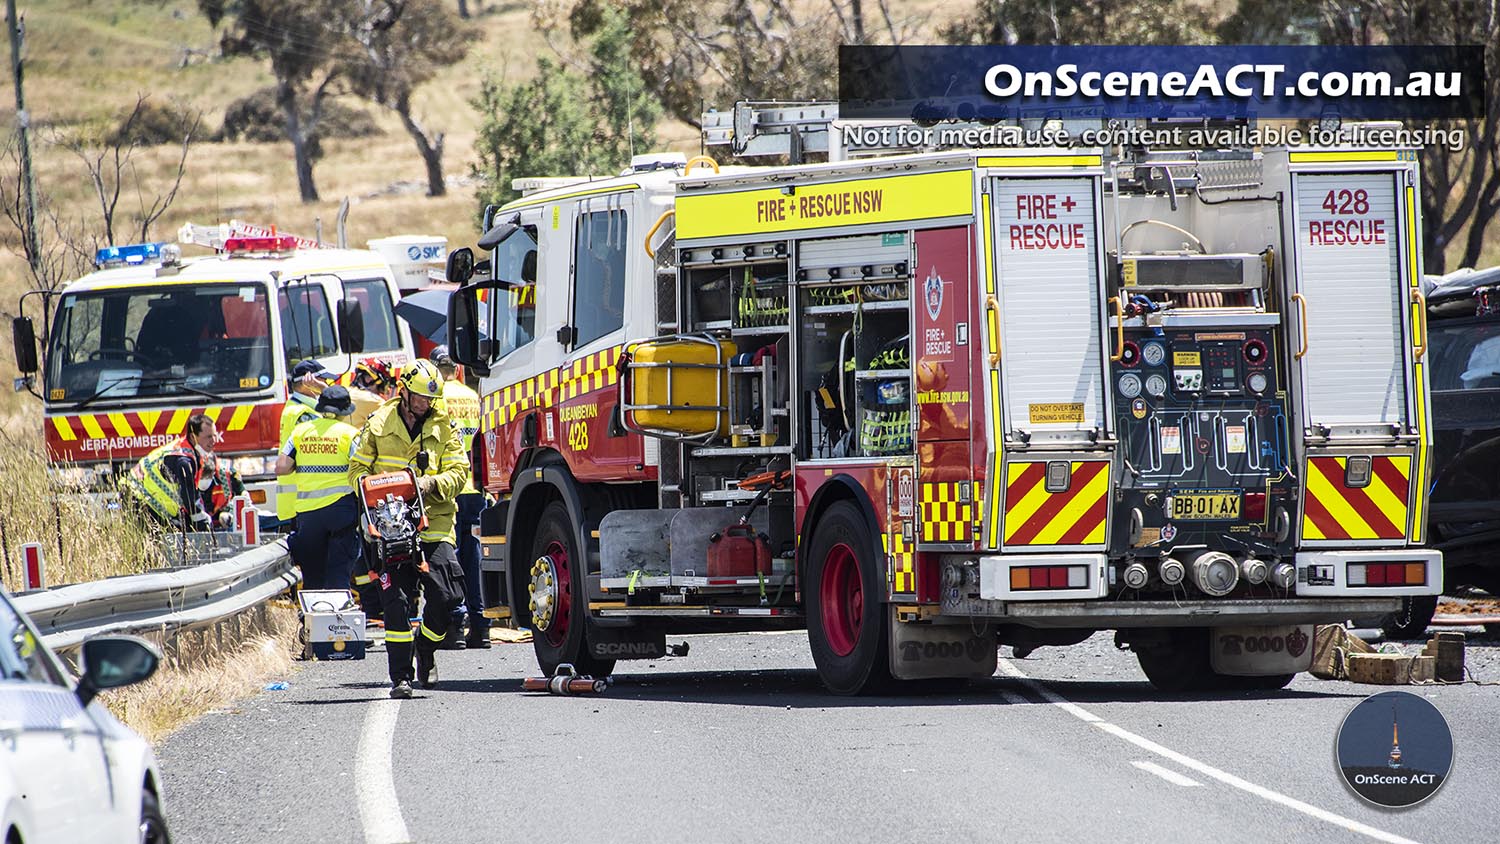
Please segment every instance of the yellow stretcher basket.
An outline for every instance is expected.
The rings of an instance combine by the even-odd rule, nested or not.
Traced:
[[[716,436],[727,436],[730,424],[728,409],[728,366],[737,349],[733,341],[705,335],[678,335],[629,344],[621,358],[620,401],[622,423],[627,429],[642,434],[672,439],[711,439]]]

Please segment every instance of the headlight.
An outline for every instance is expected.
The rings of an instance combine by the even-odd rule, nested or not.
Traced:
[[[233,459],[233,469],[243,477],[251,477],[275,474],[275,466],[277,458],[273,456],[244,456]]]

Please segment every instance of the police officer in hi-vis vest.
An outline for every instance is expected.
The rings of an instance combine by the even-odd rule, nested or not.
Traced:
[[[344,421],[355,409],[347,389],[333,384],[323,390],[314,409],[321,415],[294,428],[275,465],[279,479],[290,475],[296,499],[296,529],[288,541],[293,558],[302,569],[305,589],[348,589],[355,570],[364,571],[360,563],[362,547],[357,530],[360,512],[353,487],[349,480],[349,468],[359,430]]]
[[[278,440],[278,450],[283,449],[296,425],[319,418],[315,408],[318,397],[325,387],[335,381],[336,376],[314,358],[298,362],[292,369],[288,381],[288,399],[284,405],[280,420]],[[282,531],[290,531],[296,514],[296,489],[290,482],[279,480],[276,489],[276,514]]]

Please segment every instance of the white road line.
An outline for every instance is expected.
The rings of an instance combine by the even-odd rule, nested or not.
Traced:
[[[1002,698],[1010,705],[1025,705],[1032,702],[1021,695],[1011,691],[1004,690],[1000,692]]]
[[[358,803],[366,844],[407,844],[412,840],[402,817],[396,792],[392,764],[392,742],[401,700],[375,700],[370,704],[357,749],[356,768]]]
[[[1142,749],[1229,786],[1347,830],[1390,844],[1417,844],[1412,840],[1370,826],[1303,802],[1248,781],[1163,746],[1106,721],[1065,699],[1038,681],[1026,675],[1007,660],[1001,659],[998,666],[1006,675],[1017,679],[1049,702],[1085,721]]]
[[[1201,787],[1202,784],[1183,775],[1149,761],[1131,761],[1132,765],[1176,785],[1184,787]]]

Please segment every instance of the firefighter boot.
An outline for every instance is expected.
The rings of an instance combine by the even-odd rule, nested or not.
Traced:
[[[429,647],[418,647],[417,652],[417,687],[425,689],[436,689],[438,681],[438,675],[435,665],[435,651]]]

